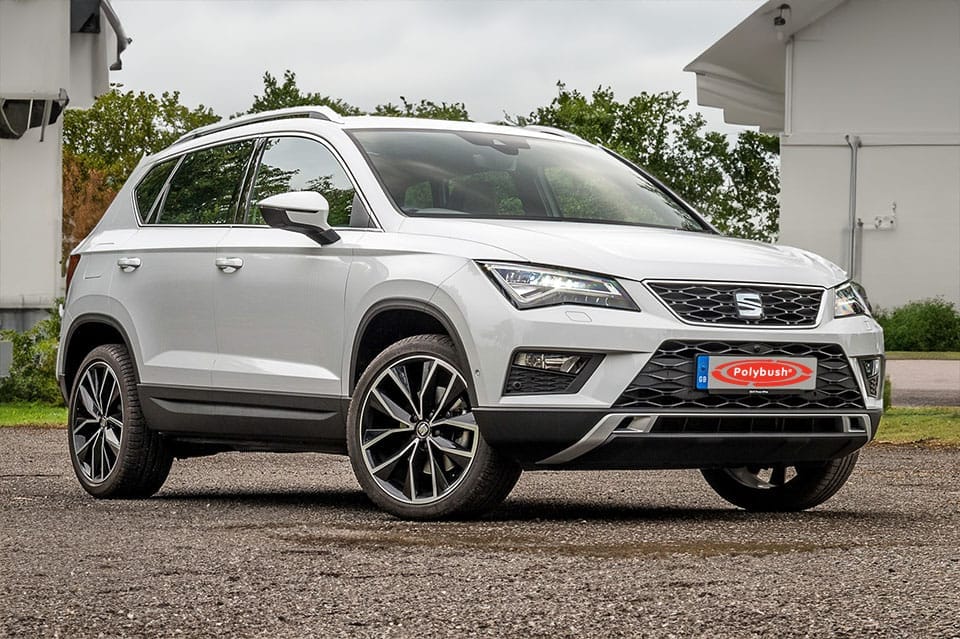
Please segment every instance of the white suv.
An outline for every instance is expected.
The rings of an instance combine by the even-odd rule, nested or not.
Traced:
[[[194,131],[140,164],[94,231],[71,255],[58,372],[69,407],[69,450],[80,485],[97,497],[144,497],[158,491],[176,458],[230,451],[317,451],[348,454],[360,484],[374,503],[401,518],[432,518],[476,514],[503,501],[524,470],[696,468],[725,500],[750,510],[799,510],[824,502],[846,482],[861,447],[873,437],[882,411],[882,335],[863,294],[836,265],[802,250],[723,237],[652,176],[613,153],[556,129],[391,118],[343,117],[324,107],[305,107],[243,117]]]

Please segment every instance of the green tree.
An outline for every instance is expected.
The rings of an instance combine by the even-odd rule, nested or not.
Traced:
[[[63,215],[62,222],[63,252],[64,259],[77,243],[92,230],[141,158],[166,147],[187,131],[218,121],[219,117],[203,104],[193,109],[181,104],[179,92],[164,92],[159,96],[144,92],[122,91],[122,85],[115,84],[109,92],[97,98],[91,108],[66,110],[63,116]]]
[[[364,111],[340,98],[331,97],[318,92],[303,91],[298,85],[295,71],[288,69],[284,71],[282,81],[268,71],[263,74],[263,92],[259,95],[254,95],[252,106],[246,113],[257,113],[270,110],[300,106],[328,106],[344,116],[367,115]],[[464,104],[459,102],[450,103],[442,102],[438,103],[428,100],[411,102],[401,95],[399,105],[390,102],[376,106],[369,115],[403,117],[412,117],[436,119],[468,121],[469,115]]]
[[[341,99],[315,93],[304,92],[297,86],[296,75],[292,70],[285,70],[282,83],[268,71],[263,74],[263,95],[255,95],[252,106],[246,113],[257,113],[270,110],[300,106],[328,106],[344,116],[355,115],[361,115],[362,111]]]
[[[399,106],[389,102],[375,107],[372,115],[382,116],[423,118],[459,121],[470,121],[469,115],[464,104],[460,102],[450,103],[442,102],[438,104],[429,100],[422,100],[418,103],[411,103],[404,96],[400,96],[401,103]]]
[[[220,117],[203,104],[193,109],[181,104],[179,91],[165,92],[159,96],[145,92],[121,91],[122,85],[114,85],[109,92],[97,98],[90,109],[65,110],[63,120],[63,146],[65,155],[73,156],[85,169],[95,169],[106,177],[107,185],[118,189],[136,166],[142,156],[156,152],[166,147],[187,131],[219,121]]]
[[[688,112],[689,102],[680,98],[679,92],[643,93],[624,102],[617,101],[611,88],[599,87],[589,97],[559,82],[557,95],[548,106],[539,108],[527,116],[508,117],[508,122],[520,125],[534,123],[566,129],[589,141],[603,145],[646,168],[699,210],[722,232],[745,238],[772,241],[776,237],[779,213],[779,142],[776,137],[751,131],[742,132],[732,146],[724,134],[706,130],[706,122],[701,114]]]

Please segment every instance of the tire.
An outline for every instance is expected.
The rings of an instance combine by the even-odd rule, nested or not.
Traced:
[[[135,366],[126,348],[119,344],[101,345],[91,351],[81,364],[74,382],[69,403],[68,444],[74,471],[82,487],[96,498],[142,498],[151,496],[159,490],[169,473],[173,457],[169,448],[161,436],[147,428],[140,409]]]
[[[517,463],[502,456],[483,440],[471,411],[468,386],[469,375],[465,375],[452,341],[444,335],[419,335],[401,340],[386,349],[371,362],[358,382],[347,414],[347,440],[349,456],[357,479],[366,494],[377,506],[399,518],[421,520],[476,516],[500,504],[514,487],[522,471]]]
[[[704,478],[720,497],[734,505],[749,511],[764,512],[794,512],[812,508],[828,500],[844,485],[852,472],[858,458],[858,451],[845,457],[825,462],[767,468],[749,467],[701,470]],[[770,476],[764,479],[768,471]]]

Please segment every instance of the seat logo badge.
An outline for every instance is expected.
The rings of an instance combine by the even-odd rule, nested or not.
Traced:
[[[748,291],[739,291],[734,294],[737,312],[737,316],[741,319],[758,319],[763,317],[763,304],[759,293]]]

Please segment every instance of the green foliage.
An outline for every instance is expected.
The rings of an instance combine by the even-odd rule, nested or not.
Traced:
[[[469,115],[464,104],[459,102],[449,104],[445,102],[437,103],[427,100],[422,100],[416,104],[408,102],[406,97],[400,96],[401,106],[390,103],[376,106],[372,115],[398,117],[410,117],[459,121],[470,121]]]
[[[115,84],[109,92],[97,98],[91,108],[65,111],[63,117],[63,138],[64,152],[78,159],[85,169],[93,169],[106,175],[111,185],[118,190],[143,156],[156,152],[166,147],[187,131],[215,122],[220,119],[211,109],[201,105],[192,109],[181,104],[179,91],[165,92],[158,97],[153,93],[121,91],[122,85]]]
[[[885,348],[894,351],[960,351],[960,313],[952,303],[940,298],[912,302],[888,312],[879,311],[874,315],[884,331]]]
[[[589,96],[568,88],[560,81],[557,95],[548,106],[539,108],[526,117],[520,116],[508,120],[521,126],[533,123],[565,129],[589,141],[601,144],[646,168],[701,212],[722,232],[744,238],[771,241],[777,236],[779,211],[779,142],[777,137],[750,131],[741,133],[736,143],[731,145],[724,134],[705,130],[706,122],[701,114],[688,112],[689,102],[681,99],[678,92],[651,94],[645,92],[619,103],[611,89],[600,87]]]
[[[882,405],[885,412],[890,410],[892,406],[892,382],[889,375],[885,377],[882,398]]]
[[[247,113],[254,113],[283,108],[318,105],[330,107],[344,116],[365,115],[364,111],[341,99],[314,92],[306,92],[300,89],[297,83],[295,72],[288,69],[284,71],[282,82],[270,73],[266,71],[263,77],[263,94],[254,96],[253,104]],[[469,115],[463,103],[438,103],[428,100],[422,100],[418,103],[409,102],[405,97],[400,96],[401,105],[389,103],[376,106],[371,114],[381,116],[409,117],[469,121]]]
[[[56,310],[51,310],[48,317],[29,330],[21,333],[14,331],[0,331],[0,338],[13,342],[13,358],[9,377],[0,380],[0,403],[13,402],[32,402],[57,405],[63,404],[56,377],[56,359],[60,329],[60,318]]]
[[[263,78],[263,94],[254,96],[253,104],[247,113],[257,113],[270,110],[300,106],[328,106],[342,115],[358,115],[363,114],[361,110],[340,99],[320,94],[301,91],[296,82],[296,74],[290,70],[285,70],[282,83],[269,72],[265,72]]]

